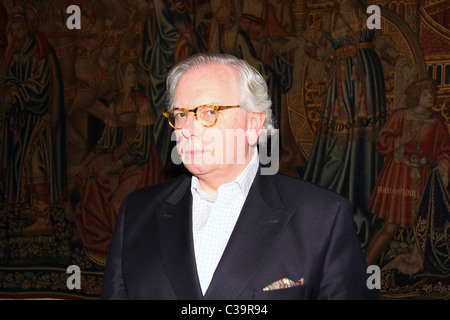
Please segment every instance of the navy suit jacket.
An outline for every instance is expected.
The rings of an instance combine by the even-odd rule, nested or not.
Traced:
[[[300,180],[279,174],[266,176],[257,174],[240,215],[206,293],[202,296],[195,262],[192,231],[192,199],[189,176],[183,175],[167,182],[135,191],[123,201],[111,243],[105,270],[101,295],[101,299],[180,299],[185,300],[206,299],[221,300],[244,299],[361,299],[376,298],[376,292],[367,288],[367,268],[355,230],[349,202],[335,193]],[[286,289],[263,291],[264,287],[282,278],[288,278],[294,281],[304,278],[304,285]]]

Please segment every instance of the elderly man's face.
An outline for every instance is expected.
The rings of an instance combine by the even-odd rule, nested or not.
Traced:
[[[263,121],[264,114],[251,114],[241,108],[234,108],[218,112],[217,123],[211,127],[205,127],[196,120],[193,113],[189,113],[187,122],[182,129],[176,130],[177,146],[178,152],[186,168],[196,176],[208,175],[216,177],[231,176],[249,161],[249,145],[256,143],[257,139],[252,129],[255,117]],[[184,74],[177,85],[174,94],[174,106],[187,109],[194,109],[198,106],[206,104],[210,105],[223,106],[240,105],[240,89],[236,73],[230,67],[216,63],[213,66],[203,67],[192,69]]]

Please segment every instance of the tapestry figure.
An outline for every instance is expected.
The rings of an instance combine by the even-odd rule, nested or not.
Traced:
[[[2,106],[0,118],[1,163],[0,188],[0,196],[5,210],[18,212],[22,218],[26,218],[35,222],[22,230],[23,235],[53,234],[53,226],[51,215],[51,206],[62,206],[66,198],[66,161],[64,100],[59,66],[54,50],[42,34],[33,32],[25,14],[17,9],[12,15],[7,30],[11,40],[6,53],[6,74],[2,90]]]
[[[377,151],[385,157],[384,165],[375,186],[368,206],[372,213],[384,220],[382,227],[375,235],[371,241],[366,257],[368,264],[375,264],[392,240],[397,234],[400,228],[411,229],[416,228],[417,216],[419,212],[424,218],[424,213],[428,214],[427,208],[419,210],[421,201],[429,201],[424,196],[424,190],[431,172],[437,172],[445,190],[447,186],[450,160],[450,140],[444,120],[440,114],[432,110],[436,103],[436,87],[431,78],[414,81],[406,90],[406,108],[401,108],[393,111],[380,133],[380,137],[377,143]],[[423,269],[423,258],[416,244],[412,253],[406,256],[402,256],[396,261],[403,260],[395,266],[403,273],[413,275]]]
[[[75,210],[76,223],[87,254],[93,261],[101,265],[105,263],[111,237],[115,224],[120,205],[125,196],[137,189],[164,181],[164,171],[154,141],[152,131],[155,117],[148,98],[138,92],[136,70],[135,65],[128,61],[124,61],[117,66],[117,75],[120,91],[109,107],[110,115],[106,118],[105,127],[101,137],[79,166],[72,167],[71,172],[80,176],[83,181],[80,190],[80,201]]]
[[[376,151],[376,138],[379,130],[384,123],[386,110],[386,98],[383,71],[380,59],[373,47],[375,32],[366,28],[367,17],[364,6],[360,6],[360,2],[353,0],[337,0],[331,16],[330,40],[335,52],[326,81],[322,105],[321,118],[311,154],[304,175],[304,179],[337,192],[349,199],[354,207],[354,219],[362,247],[366,248],[375,219],[367,209],[372,190],[382,166],[382,157]]]

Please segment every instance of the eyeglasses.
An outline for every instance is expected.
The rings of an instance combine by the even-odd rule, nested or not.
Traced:
[[[173,108],[163,113],[163,115],[167,118],[170,125],[175,129],[180,129],[186,124],[188,115],[191,112],[193,112],[197,121],[205,127],[211,127],[215,125],[217,121],[219,111],[239,107],[239,105],[227,106],[202,105],[190,110],[182,108]]]

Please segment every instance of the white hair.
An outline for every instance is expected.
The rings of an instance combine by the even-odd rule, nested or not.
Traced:
[[[174,92],[178,82],[185,72],[191,69],[216,64],[223,64],[232,68],[236,73],[240,83],[241,95],[239,104],[241,108],[249,112],[256,113],[266,113],[266,118],[262,129],[270,130],[273,129],[273,123],[271,106],[272,102],[269,95],[267,83],[260,73],[246,61],[229,54],[205,53],[198,53],[178,63],[169,73],[166,84],[167,92],[167,109],[173,108],[174,99]]]

